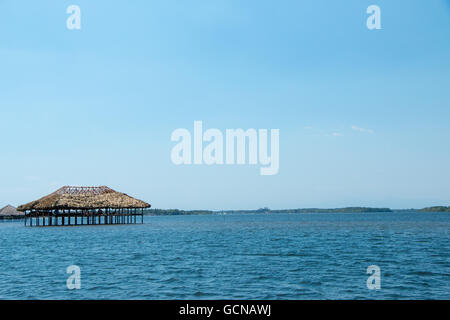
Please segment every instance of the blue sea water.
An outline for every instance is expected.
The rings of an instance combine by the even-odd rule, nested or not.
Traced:
[[[402,212],[388,213],[230,215],[146,217],[144,225],[25,228],[22,222],[0,222],[0,299],[450,299],[450,213],[436,213]],[[66,267],[77,264],[81,270],[81,290],[68,290],[66,284],[67,277]],[[369,290],[366,285],[367,277],[366,270],[372,264],[381,268],[381,290]]]

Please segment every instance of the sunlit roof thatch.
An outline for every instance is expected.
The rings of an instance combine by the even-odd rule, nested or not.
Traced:
[[[10,205],[8,205],[0,209],[0,216],[6,217],[23,216],[24,214],[24,213],[17,211],[18,210],[14,207]]]
[[[18,207],[18,211],[35,210],[71,209],[86,209],[109,208],[146,208],[150,207],[150,204],[127,195],[116,191],[105,186],[97,187],[79,187],[65,186],[50,194],[39,199]]]

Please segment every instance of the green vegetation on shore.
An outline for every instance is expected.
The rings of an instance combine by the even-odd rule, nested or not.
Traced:
[[[421,209],[403,209],[393,210],[389,208],[352,207],[320,209],[321,208],[310,208],[288,209],[273,210],[266,207],[254,210],[224,210],[220,211],[204,210],[190,210],[168,209],[145,209],[145,215],[165,216],[170,215],[201,215],[224,214],[275,214],[279,213],[283,214],[310,213],[375,213],[377,212],[384,213],[409,211],[426,212],[450,212],[450,206],[435,206],[433,207],[428,207]]]
[[[357,213],[362,213],[385,212],[392,212],[392,210],[388,208],[379,208],[357,207],[336,208],[330,209],[309,208],[301,209],[292,209],[272,210],[266,207],[255,210],[226,210],[222,211],[200,210],[190,210],[168,209],[147,209],[145,212],[146,215],[154,215],[158,216],[165,215],[196,215],[219,214],[259,214],[263,213],[265,214],[288,213]]]
[[[381,212],[391,212],[393,211],[389,208],[379,208],[359,207],[347,207],[343,208],[335,208],[327,209],[313,208],[295,209],[291,209],[277,210],[273,212],[280,213],[358,213]]]
[[[427,207],[419,210],[417,211],[424,212],[450,212],[450,206],[434,206],[432,207]]]
[[[214,211],[204,210],[194,210],[186,211],[188,210],[170,209],[145,209],[145,214],[148,215],[162,216],[163,215],[199,215],[212,214],[216,213]]]

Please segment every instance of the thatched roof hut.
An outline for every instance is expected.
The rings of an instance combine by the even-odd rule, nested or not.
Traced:
[[[14,207],[10,205],[8,205],[0,209],[0,218],[19,218],[24,216],[24,213],[22,212],[16,211],[18,210]]]
[[[43,210],[72,209],[86,209],[123,208],[127,209],[138,208],[149,208],[150,204],[127,195],[113,190],[105,186],[97,187],[82,187],[64,186],[56,191],[39,199],[18,207],[18,211]]]

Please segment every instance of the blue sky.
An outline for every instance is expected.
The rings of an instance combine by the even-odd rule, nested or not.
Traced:
[[[0,107],[2,155],[0,159],[0,205],[25,203],[47,194],[64,185],[106,185],[147,201],[157,208],[209,209],[331,207],[359,205],[403,208],[450,204],[450,0],[416,0],[279,1],[201,0],[188,1],[40,1],[0,0]],[[280,170],[276,176],[259,176],[259,166],[175,166],[170,159],[172,131],[178,128],[192,129],[194,120],[202,120],[205,128],[275,128],[280,129]],[[380,5],[382,30],[366,29],[366,8],[372,4]],[[66,8],[73,3],[81,7],[81,30],[68,30]]]

